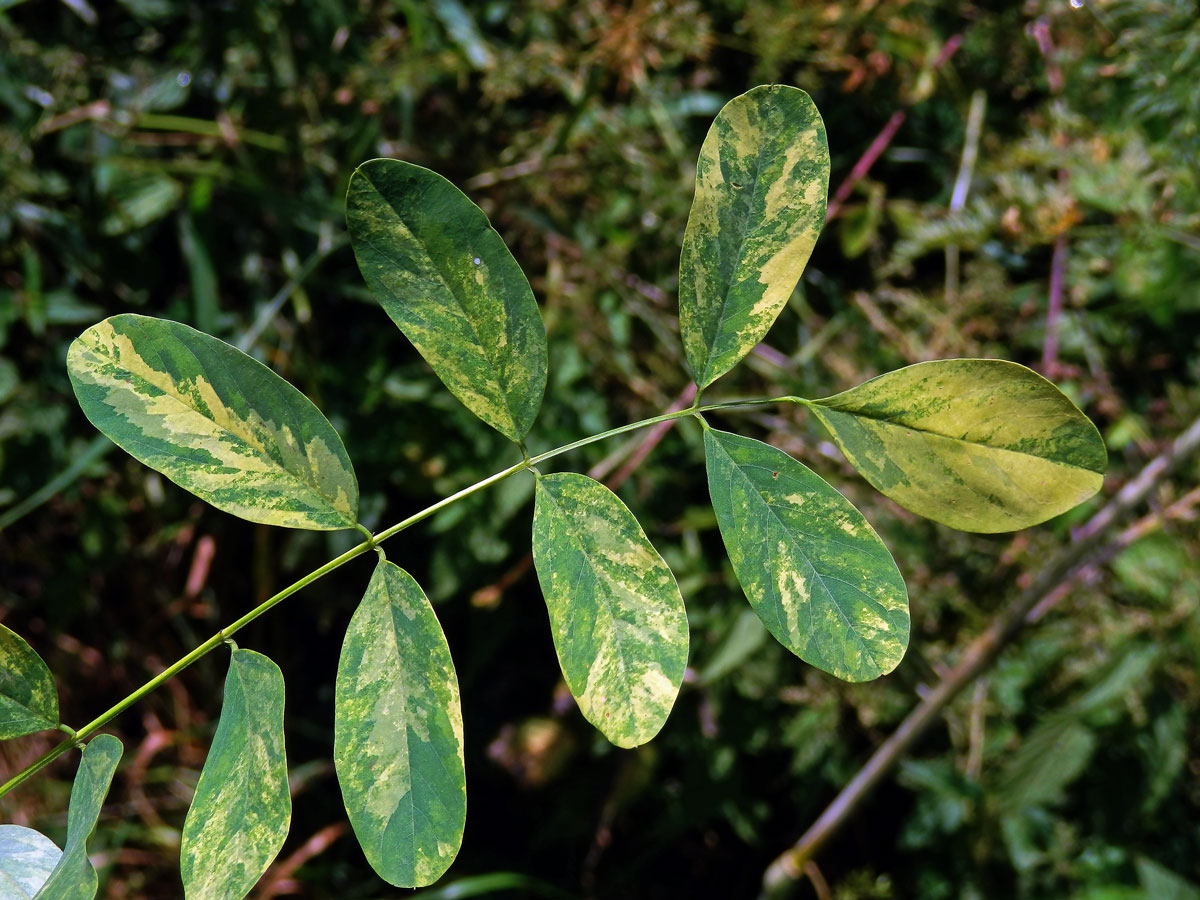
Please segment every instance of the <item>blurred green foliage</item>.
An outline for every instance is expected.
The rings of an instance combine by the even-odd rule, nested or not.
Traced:
[[[358,469],[366,524],[384,525],[513,461],[506,443],[457,405],[367,297],[344,239],[341,196],[354,165],[375,155],[404,158],[446,174],[485,209],[530,277],[548,324],[552,374],[531,451],[661,412],[687,384],[672,298],[697,149],[711,117],[725,100],[760,82],[792,83],[811,92],[827,123],[837,184],[896,110],[908,119],[819,243],[803,283],[760,352],[714,391],[830,393],[908,361],[986,355],[1037,364],[1045,340],[1047,285],[1055,241],[1067,236],[1064,308],[1053,376],[1101,426],[1113,454],[1109,494],[1200,412],[1200,185],[1196,184],[1200,11],[1190,0],[1052,2],[670,0],[307,0],[303,2],[0,0],[0,514],[69,467],[95,438],[71,398],[63,364],[66,345],[87,323],[126,310],[171,317],[238,342],[306,392],[340,429]],[[862,509],[894,552],[913,597],[913,646],[897,673],[878,683],[849,686],[808,668],[764,638],[727,567],[704,488],[698,432],[673,430],[620,491],[676,573],[689,607],[693,676],[661,737],[633,753],[608,747],[564,701],[536,583],[525,567],[532,486],[520,478],[450,509],[388,550],[438,602],[462,679],[472,804],[463,853],[451,873],[487,890],[603,897],[752,896],[766,863],[795,839],[990,615],[1088,511],[1017,536],[967,536],[912,518],[857,481],[813,424],[791,412],[751,416],[749,428],[827,475]],[[1200,895],[1200,533],[1185,509],[1102,565],[956,703],[899,774],[818,861],[834,898],[1193,898]],[[0,616],[45,656],[62,683],[64,720],[83,722],[250,605],[346,546],[338,535],[276,535],[209,510],[120,454],[109,454],[40,508],[0,532]],[[249,629],[243,642],[276,658],[286,674],[295,820],[271,896],[377,898],[380,884],[334,824],[343,818],[329,762],[336,641],[369,573],[350,566]],[[218,715],[220,662],[203,662],[119,722],[130,754],[98,833],[104,897],[178,897],[178,832]],[[62,838],[71,767],[63,764],[0,803],[4,817]],[[986,98],[977,161],[964,202],[953,209],[972,93]],[[20,768],[49,745],[36,737],[0,746],[3,770]],[[1155,498],[1159,509],[1183,499],[1200,474],[1193,460]],[[600,444],[568,461],[573,469],[620,466]],[[933,61],[955,34],[963,45],[940,70]]]

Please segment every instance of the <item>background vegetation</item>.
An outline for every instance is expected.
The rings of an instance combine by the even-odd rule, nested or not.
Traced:
[[[341,198],[355,164],[388,155],[436,168],[485,208],[530,278],[548,324],[552,373],[531,452],[663,411],[688,384],[675,324],[674,284],[699,142],[725,100],[761,82],[792,83],[812,93],[828,127],[836,186],[884,149],[864,177],[853,178],[788,308],[757,354],[714,388],[713,397],[769,392],[823,396],[910,361],[953,356],[1003,357],[1032,365],[1060,383],[1099,425],[1112,453],[1108,497],[1200,414],[1200,15],[1194,0],[1074,0],[1062,2],[670,0],[307,0],[292,2],[0,0],[0,619],[31,641],[61,679],[65,722],[83,723],[230,619],[346,547],[353,535],[283,534],[220,514],[99,441],[72,400],[63,362],[67,343],[93,320],[128,310],[175,318],[245,347],[309,394],[340,430],[357,465],[366,524],[384,526],[512,461],[512,448],[453,401],[366,293],[345,239]],[[618,752],[582,721],[562,687],[528,550],[532,481],[520,478],[448,511],[387,549],[429,592],[447,629],[463,689],[470,805],[464,850],[449,876],[463,891],[516,888],[531,896],[606,897],[753,896],[769,861],[791,844],[994,614],[1102,501],[1025,534],[969,536],[915,518],[869,490],[810,420],[791,410],[753,416],[746,427],[829,476],[866,514],[894,552],[913,598],[913,645],[898,672],[877,683],[849,686],[806,666],[766,639],[729,571],[706,496],[698,429],[681,426],[632,466],[615,443],[586,447],[568,465],[614,478],[680,579],[694,635],[688,682],[665,731],[649,747]],[[808,896],[851,898],[1200,898],[1200,543],[1196,459],[1161,486],[1120,552],[1097,559],[958,701],[820,857]],[[390,897],[346,834],[331,762],[333,681],[340,634],[370,574],[365,562],[342,569],[245,631],[240,642],[275,658],[287,676],[289,756],[296,803],[290,839],[257,896]],[[225,658],[206,660],[118,721],[127,752],[97,836],[105,898],[176,898],[179,830],[218,715]],[[0,801],[3,819],[63,835],[73,759]],[[0,746],[0,770],[18,770],[53,741],[34,737]],[[66,472],[40,507],[21,502]]]

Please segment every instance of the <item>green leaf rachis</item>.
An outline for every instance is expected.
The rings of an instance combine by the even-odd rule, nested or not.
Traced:
[[[1092,423],[1054,385],[1020,365],[994,360],[942,360],[901,368],[826,399],[783,397],[698,405],[613,429],[531,456],[523,443],[538,415],[547,380],[547,333],[528,281],[483,212],[442,176],[406,162],[376,158],[353,172],[346,199],[347,225],[360,271],[376,299],[457,400],[521,449],[521,460],[373,535],[358,522],[359,486],[343,440],[311,401],[270,369],[216,338],[171,321],[123,313],[93,324],[71,344],[66,365],[81,408],[97,428],[136,458],[215,507],[256,523],[314,530],[358,529],[369,536],[218,632],[78,733],[59,725],[58,692],[45,664],[22,638],[0,625],[0,740],[58,727],[72,736],[1,787],[2,794],[76,744],[87,742],[71,794],[65,849],[19,826],[0,826],[0,891],[34,900],[91,900],[99,883],[86,849],[122,750],[118,739],[97,732],[121,711],[306,585],[362,554],[381,553],[360,604],[348,621],[335,676],[333,758],[346,813],[368,864],[388,883],[407,888],[429,885],[444,875],[462,845],[466,812],[463,712],[451,649],[433,607],[412,575],[382,557],[381,541],[510,476],[535,477],[531,549],[562,674],[584,717],[619,748],[640,746],[662,730],[683,684],[689,653],[688,616],[676,578],[629,508],[612,490],[584,475],[535,468],[584,444],[677,419],[699,420],[710,498],[734,574],[751,608],[738,617],[733,643],[699,677],[710,678],[739,666],[769,634],[801,659],[841,679],[864,682],[896,669],[911,634],[908,597],[898,566],[863,514],[817,474],[776,447],[708,425],[705,415],[768,403],[799,403],[826,427],[851,464],[878,490],[920,515],[956,528],[989,533],[1026,527],[1066,511],[1098,491],[1106,464],[1104,445]],[[773,84],[736,97],[719,112],[702,146],[680,261],[680,326],[687,363],[700,391],[729,371],[763,338],[795,289],[824,221],[829,158],[823,122],[807,93]],[[219,724],[183,829],[181,872],[187,900],[244,897],[276,856],[288,831],[291,811],[284,746],[284,678],[278,666],[254,650],[233,649]]]

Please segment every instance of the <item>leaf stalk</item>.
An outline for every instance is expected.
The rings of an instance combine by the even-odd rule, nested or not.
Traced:
[[[575,441],[531,457],[526,453],[523,460],[436,502],[373,536],[362,525],[354,526],[368,538],[286,587],[212,636],[114,705],[89,722],[0,786],[0,798],[74,747],[80,746],[120,714],[207,654],[229,641],[232,635],[264,614],[281,602],[339,567],[373,549],[386,540],[457,502],[547,460],[602,440],[646,427],[707,412],[729,410],[796,400],[790,397],[728,401],[664,413]]]

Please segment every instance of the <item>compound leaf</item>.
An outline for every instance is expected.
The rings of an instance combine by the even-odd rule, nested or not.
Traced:
[[[70,345],[67,368],[78,400],[86,416],[102,432],[137,459],[218,508],[254,522],[315,530],[336,530],[355,526],[359,493],[352,466],[339,436],[310,400],[268,368],[228,344],[180,323],[125,313],[93,325]]]
[[[250,892],[282,847],[290,826],[291,806],[284,743],[284,677],[276,664],[264,655],[245,649],[234,649],[227,677],[220,719],[183,828],[181,848],[181,874],[186,900],[239,900]]]
[[[615,745],[628,748],[646,743],[661,729],[676,699],[686,667],[689,643],[688,623],[680,590],[668,566],[651,545],[632,513],[607,487],[581,474],[563,473],[537,478],[533,532],[533,559],[549,612],[555,647],[567,685],[585,717]]]
[[[87,855],[87,842],[93,832],[123,749],[120,741],[114,736],[103,734],[93,739],[84,749],[72,789],[68,813],[67,841],[61,856],[51,874],[34,896],[33,900],[94,900],[98,886],[98,877]]]
[[[449,181],[427,169],[394,159],[375,159],[360,165],[349,182],[346,205],[347,224],[360,271],[375,297],[447,387],[473,413],[514,442],[523,439],[540,409],[547,373],[546,331],[527,279],[483,212]]]
[[[805,403],[829,430],[850,463],[879,491],[919,515],[961,530],[988,533],[1016,530],[1044,522],[1084,501],[1100,490],[1107,461],[1105,446],[1095,426],[1055,385],[1023,366],[1002,360],[962,359],[920,363],[878,377],[838,395]]]
[[[33,829],[18,825],[6,824],[0,826],[0,896],[6,900],[30,900],[47,880],[61,858],[62,852],[51,840]]]
[[[756,88],[730,101],[717,115],[704,141],[697,165],[695,198],[686,227],[681,253],[679,286],[680,324],[686,356],[699,388],[703,388],[733,367],[765,336],[797,284],[824,223],[830,164],[824,125],[808,94],[791,86],[773,85]]]
[[[462,842],[466,805],[462,723],[458,683],[446,639],[428,599],[410,575],[390,562],[379,561],[360,606],[351,619],[340,656],[335,693],[334,761],[349,819],[368,861],[383,880],[400,887],[425,886],[435,881],[448,869]]]
[[[56,727],[59,722],[58,694],[53,677],[45,663],[24,639],[0,623],[0,740],[13,738]]]
[[[910,625],[906,589],[902,577],[887,548],[859,511],[843,496],[804,465],[774,447],[749,438],[706,428],[704,438],[709,487],[720,531],[736,575],[750,603],[767,629],[788,649],[807,662],[846,681],[865,681],[890,672],[901,660],[908,644]]]

